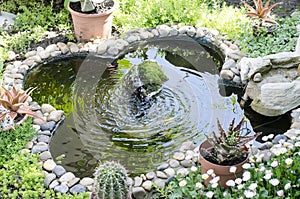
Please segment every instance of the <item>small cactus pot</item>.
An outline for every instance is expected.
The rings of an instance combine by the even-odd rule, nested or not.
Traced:
[[[215,175],[220,177],[220,179],[218,182],[219,186],[221,186],[227,188],[226,182],[229,180],[234,180],[237,178],[241,177],[243,173],[243,170],[242,165],[246,163],[247,162],[249,158],[249,153],[246,158],[239,163],[237,164],[225,166],[221,165],[215,164],[211,162],[202,156],[201,151],[201,150],[206,149],[208,149],[212,147],[210,143],[206,140],[200,145],[199,150],[199,161],[201,165],[201,170],[202,174],[208,173],[206,172],[210,169],[214,170]],[[207,186],[213,178],[210,175],[209,178],[205,180],[204,181],[204,185]],[[237,167],[236,168],[236,171],[233,173],[230,172],[230,168],[233,166]]]

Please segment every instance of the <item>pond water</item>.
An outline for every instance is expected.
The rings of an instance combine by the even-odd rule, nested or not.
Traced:
[[[91,56],[66,57],[43,64],[33,69],[26,79],[25,88],[32,86],[37,88],[32,95],[33,99],[40,103],[49,103],[59,109],[63,109],[67,116],[63,123],[58,129],[52,139],[50,146],[51,153],[54,158],[64,156],[61,163],[67,170],[73,172],[79,177],[92,176],[93,170],[99,161],[115,160],[119,162],[125,166],[133,176],[155,169],[162,162],[170,158],[183,142],[193,140],[199,144],[204,138],[204,133],[217,129],[209,124],[216,124],[216,118],[220,119],[222,124],[228,124],[233,117],[239,118],[244,114],[237,104],[232,104],[231,97],[223,97],[219,93],[225,93],[226,87],[222,84],[218,84],[218,72],[223,59],[222,54],[216,49],[204,40],[196,41],[187,37],[175,37],[177,38],[159,39],[133,45],[128,49],[116,60]],[[144,114],[140,117],[136,117],[128,107],[129,103],[117,97],[111,98],[113,90],[127,69],[121,67],[122,62],[117,60],[122,60],[136,65],[146,60],[155,60],[160,66],[169,79],[163,86],[161,92],[153,98],[151,104],[146,107]]]

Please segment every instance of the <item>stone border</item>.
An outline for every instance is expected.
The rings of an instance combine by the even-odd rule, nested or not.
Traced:
[[[132,43],[154,38],[161,38],[180,35],[186,35],[193,38],[203,38],[220,48],[225,57],[225,59],[220,76],[225,79],[231,80],[237,84],[241,84],[240,72],[236,63],[243,57],[236,43],[216,39],[222,37],[218,31],[205,28],[196,28],[192,26],[184,26],[179,28],[175,26],[161,25],[154,29],[142,29],[128,32],[124,39],[114,38],[107,40],[95,40],[94,42],[82,43],[78,43],[68,42],[67,44],[60,42],[47,46],[46,49],[39,47],[35,50],[27,52],[25,55],[26,59],[22,61],[12,61],[6,64],[6,68],[3,74],[3,83],[9,86],[15,85],[19,89],[23,88],[24,75],[31,69],[39,63],[61,55],[70,55],[80,53],[91,53],[103,57],[116,58],[116,56]],[[61,165],[57,165],[53,159],[49,150],[49,144],[54,131],[63,117],[62,111],[57,110],[50,105],[44,103],[41,107],[35,102],[29,102],[33,109],[43,115],[47,120],[46,124],[41,123],[38,119],[34,119],[33,123],[38,136],[27,144],[27,150],[33,153],[40,154],[40,159],[43,164],[43,171],[46,175],[44,182],[45,187],[49,188],[61,193],[79,193],[87,191],[91,193],[94,179],[87,177],[81,179],[76,177],[72,172],[67,172]],[[192,141],[183,143],[179,150],[175,153],[173,157],[166,162],[162,163],[158,168],[144,175],[138,176],[131,180],[132,186],[132,195],[137,199],[145,197],[147,193],[151,191],[154,183],[159,187],[164,187],[167,181],[174,176],[180,173],[184,175],[188,174],[190,167],[197,164],[198,160],[198,156],[197,149],[194,143]]]

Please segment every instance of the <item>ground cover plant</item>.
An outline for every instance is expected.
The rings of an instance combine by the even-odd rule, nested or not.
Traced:
[[[163,189],[157,189],[158,193],[158,198],[167,198],[172,199],[187,198],[226,198],[230,199],[251,198],[283,198],[294,199],[299,198],[300,194],[299,188],[300,184],[300,131],[296,129],[294,135],[289,138],[293,138],[288,141],[281,140],[278,144],[274,145],[272,148],[262,155],[253,155],[250,159],[250,163],[246,163],[242,166],[245,170],[242,177],[227,181],[226,185],[230,187],[228,189],[218,186],[219,177],[215,175],[213,170],[208,170],[207,173],[201,173],[201,168],[193,166],[187,176],[178,175],[175,179],[171,180],[169,184]],[[204,180],[210,176],[213,177],[208,186],[204,187]],[[233,174],[236,168],[232,167],[230,169]],[[274,138],[270,134],[267,138]]]

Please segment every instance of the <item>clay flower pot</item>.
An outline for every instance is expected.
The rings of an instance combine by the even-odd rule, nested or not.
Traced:
[[[243,171],[242,165],[246,163],[248,161],[249,155],[248,155],[246,159],[236,165],[224,166],[216,164],[213,163],[204,158],[201,154],[201,150],[204,149],[208,149],[212,147],[208,141],[205,141],[200,145],[199,150],[199,159],[201,166],[201,170],[202,174],[206,174],[209,169],[213,169],[213,170],[217,177],[218,175],[220,178],[219,183],[218,181],[219,186],[223,186],[223,187],[227,188],[226,182],[229,180],[234,180],[237,178],[242,177]],[[210,175],[209,178],[205,180],[204,181],[205,186],[208,186],[209,182],[212,178]],[[234,166],[238,169],[236,169],[235,173],[231,173],[229,169],[233,166]]]
[[[116,6],[116,2],[114,0],[114,3],[113,7],[109,10],[105,12],[97,14],[88,14],[77,12],[71,9],[70,6],[70,1],[68,5],[68,10],[70,11],[72,18],[74,26],[75,36],[77,40],[84,39],[82,40],[87,40],[99,38],[106,39],[110,38],[112,29],[113,12]]]

